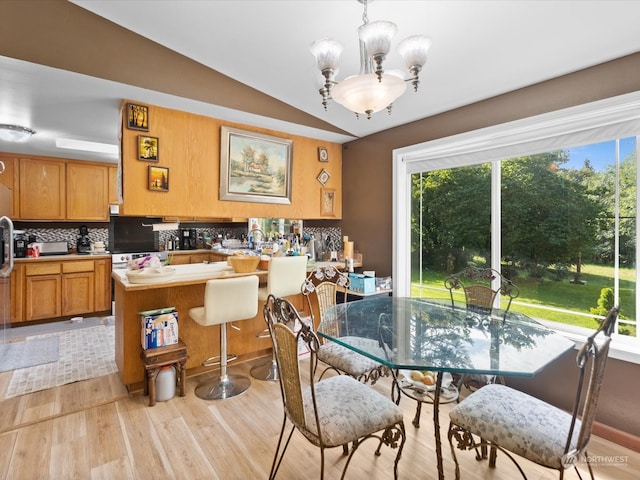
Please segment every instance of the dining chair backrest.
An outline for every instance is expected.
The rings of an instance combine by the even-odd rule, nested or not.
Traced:
[[[500,294],[508,297],[508,302],[504,310],[506,315],[509,310],[513,299],[519,297],[519,289],[513,282],[502,275],[494,269],[490,268],[479,268],[470,266],[461,271],[446,278],[444,282],[446,288],[449,289],[452,306],[455,306],[454,295],[454,290],[462,289],[465,295],[466,308],[471,312],[489,314],[493,311],[496,296]],[[493,283],[497,279],[498,286],[494,288]]]
[[[338,287],[346,291],[350,287],[350,282],[348,274],[341,272],[331,265],[324,267],[316,267],[311,271],[302,284],[302,292],[307,300],[307,305],[313,321],[314,325],[324,319],[325,313],[329,308],[336,305]],[[312,299],[314,295],[317,300],[319,318],[315,318]],[[345,291],[344,297],[344,301],[346,301],[347,296]]]
[[[620,310],[617,306],[610,309],[606,317],[597,331],[588,337],[586,341],[577,354],[576,362],[579,369],[578,385],[574,405],[572,422],[565,450],[565,457],[576,458],[585,450],[589,442],[592,428],[595,418],[609,351],[611,336]],[[581,424],[575,449],[569,452],[575,422],[579,416]],[[580,405],[583,391],[585,375],[590,359],[592,363],[587,386],[587,390],[581,412]]]
[[[270,294],[276,297],[284,297],[299,294],[301,286],[306,277],[307,257],[303,255],[301,256],[275,256],[270,258],[267,276],[267,288],[261,292],[264,298],[260,298],[263,300]]]

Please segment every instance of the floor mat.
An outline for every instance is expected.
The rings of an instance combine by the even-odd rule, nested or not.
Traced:
[[[110,374],[118,371],[115,362],[115,325],[102,325],[98,326],[49,334],[32,338],[43,338],[54,337],[59,339],[59,358],[57,362],[14,370],[5,398],[9,398],[66,384]]]
[[[59,339],[56,337],[47,337],[9,343],[0,345],[0,372],[15,370],[58,361],[59,357]]]

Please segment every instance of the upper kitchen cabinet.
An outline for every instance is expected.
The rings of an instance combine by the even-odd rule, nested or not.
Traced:
[[[6,215],[13,219],[17,218],[19,210],[18,205],[19,205],[17,192],[18,182],[18,164],[17,159],[10,155],[4,154],[0,154],[0,173],[0,183],[10,189],[11,193],[8,204],[3,206],[4,215]],[[7,201],[5,198],[3,202]]]
[[[67,220],[92,221],[100,222],[109,220],[109,172],[107,166],[101,165],[68,162],[66,168],[66,201],[67,209],[66,216]]]
[[[43,221],[66,220],[66,185],[65,162],[56,160],[29,158],[19,158],[19,216],[20,220],[36,220]]]
[[[117,203],[116,185],[117,166],[105,163],[79,161],[45,157],[22,156],[13,159],[7,154],[0,154],[0,158],[5,164],[5,174],[0,175],[0,181],[13,190],[13,218],[22,221],[72,221],[109,222],[109,203]]]
[[[117,177],[118,169],[117,165],[113,166],[108,166],[108,204],[119,204],[118,198],[117,189]]]
[[[122,183],[123,201],[119,214],[131,216],[154,216],[167,218],[210,219],[264,217],[315,219],[340,219],[342,215],[342,145],[276,131],[264,129],[151,105],[144,105],[147,109],[148,130],[141,131],[135,124],[130,128],[127,114],[123,115],[122,136]],[[223,125],[247,132],[250,139],[264,134],[278,141],[291,141],[291,157],[286,171],[291,185],[291,204],[254,201],[220,200],[221,164],[229,160],[221,159],[222,129]],[[262,174],[263,159],[257,151],[254,162],[246,161],[247,174]],[[157,139],[158,151],[150,158],[143,153],[147,137],[153,142]],[[159,171],[157,183],[151,179],[150,168]],[[139,105],[139,102],[125,100],[122,105],[125,111],[128,103]],[[237,161],[243,156],[240,152],[233,160]]]

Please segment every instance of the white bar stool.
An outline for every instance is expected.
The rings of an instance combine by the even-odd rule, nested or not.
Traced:
[[[291,256],[273,257],[269,260],[269,264],[267,276],[267,286],[259,288],[258,298],[261,301],[265,302],[270,294],[277,298],[285,297],[301,293],[302,286],[306,278],[307,258],[305,254],[302,256]],[[279,379],[276,357],[274,348],[271,361],[254,367],[250,371],[251,376],[259,380],[278,381]],[[257,338],[269,338],[270,336],[268,328],[257,333]]]
[[[238,375],[227,375],[228,356],[227,351],[227,332],[226,327],[229,322],[248,319],[255,317],[258,310],[258,288],[259,280],[256,275],[222,279],[214,279],[207,281],[205,291],[204,306],[190,309],[189,316],[202,326],[220,325],[220,339],[221,343],[219,360],[220,368],[220,374],[219,378],[199,384],[194,391],[197,397],[208,400],[224,399],[239,395],[249,388],[251,382],[249,377]],[[202,364],[211,365],[218,363],[210,363],[210,361],[219,357],[211,357]]]

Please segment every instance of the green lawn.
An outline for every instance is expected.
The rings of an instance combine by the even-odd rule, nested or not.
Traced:
[[[605,287],[613,288],[613,268],[596,265],[582,265],[582,280],[587,281],[585,285],[572,284],[573,273],[560,282],[545,278],[542,282],[521,276],[511,279],[520,288],[520,295],[511,306],[513,310],[538,318],[590,328],[597,327],[597,323],[592,316],[575,315],[544,309],[537,306],[571,310],[577,312],[589,314],[589,308],[596,307],[601,289]],[[426,270],[423,274],[421,289],[417,272],[412,280],[412,296],[418,296],[437,299],[449,299],[449,292],[444,287],[444,280],[447,274]],[[621,319],[635,319],[635,269],[620,269],[620,295]],[[462,293],[457,301],[464,302]]]

